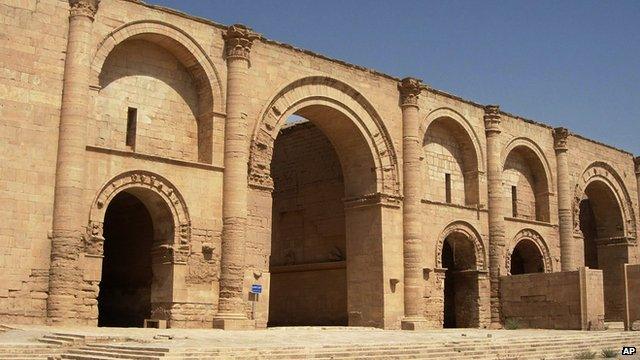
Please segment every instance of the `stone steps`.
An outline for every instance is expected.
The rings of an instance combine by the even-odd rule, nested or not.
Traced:
[[[61,341],[72,344],[67,346],[56,346],[21,344],[11,347],[10,345],[0,346],[0,359],[13,360],[45,360],[49,356],[58,356],[62,359],[73,360],[114,360],[119,359],[142,360],[216,360],[221,359],[256,360],[260,359],[287,360],[307,359],[324,360],[353,360],[357,359],[372,360],[392,359],[479,360],[549,360],[574,359],[576,354],[589,349],[598,353],[603,349],[608,348],[620,349],[622,345],[637,346],[640,342],[640,333],[603,331],[604,332],[578,332],[565,335],[523,335],[514,330],[513,337],[498,336],[488,337],[468,337],[457,335],[455,340],[438,339],[428,343],[416,343],[348,344],[323,346],[259,347],[209,348],[205,347],[173,348],[132,344],[114,344],[94,343],[82,344],[84,337],[79,335],[71,336],[67,334],[51,334],[47,339]]]

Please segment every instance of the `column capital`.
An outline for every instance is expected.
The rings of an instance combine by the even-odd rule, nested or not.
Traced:
[[[501,133],[500,127],[501,119],[500,113],[500,109],[499,105],[485,105],[484,108],[484,113],[485,133]]]
[[[89,18],[93,21],[97,12],[100,0],[69,0],[70,8],[70,17],[80,16],[84,16]]]
[[[635,158],[634,156],[634,165],[635,173],[636,175],[640,175],[640,156],[636,156]]]
[[[248,61],[250,60],[250,53],[254,40],[259,39],[260,35],[247,26],[240,24],[235,24],[228,27],[228,29],[222,34],[225,41],[225,53],[227,58],[231,58],[244,59]]]
[[[411,106],[418,107],[418,100],[422,85],[422,81],[419,79],[410,77],[406,77],[401,80],[398,84],[398,89],[400,93],[400,106],[402,107]]]
[[[567,151],[568,149],[567,144],[567,140],[570,133],[568,129],[563,127],[556,127],[553,131],[554,144],[554,148],[556,152]]]

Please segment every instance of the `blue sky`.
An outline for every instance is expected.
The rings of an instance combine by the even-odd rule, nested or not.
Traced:
[[[224,24],[244,23],[267,37],[399,77],[410,76],[418,77],[431,86],[480,103],[499,103],[503,110],[555,126],[566,126],[572,131],[640,155],[640,1],[571,1],[567,0],[505,1],[461,1],[299,0],[295,1],[233,0],[147,0],[153,4],[163,5]]]

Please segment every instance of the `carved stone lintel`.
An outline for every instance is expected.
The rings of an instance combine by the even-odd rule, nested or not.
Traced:
[[[500,109],[499,105],[486,105],[484,108],[484,115],[485,131],[488,133],[500,133],[500,121],[501,123]]]
[[[399,208],[403,197],[391,194],[379,193],[371,193],[363,196],[343,199],[345,209],[349,209],[370,206],[382,206],[394,208]]]
[[[419,95],[421,91],[422,83],[420,79],[408,77],[401,80],[398,84],[398,89],[400,93],[400,107],[413,106],[418,107],[418,101]]]
[[[558,127],[553,130],[554,144],[554,149],[557,151],[565,151],[568,149],[567,146],[567,141],[569,134],[569,130],[566,128],[562,127]]]
[[[634,158],[634,163],[635,173],[636,175],[640,175],[640,156]]]
[[[225,42],[227,59],[236,58],[250,60],[250,52],[254,40],[260,38],[260,35],[255,32],[250,28],[241,24],[234,24],[236,25],[231,25],[223,35]]]
[[[70,8],[70,17],[80,16],[84,16],[89,18],[93,21],[97,12],[100,0],[69,0]]]

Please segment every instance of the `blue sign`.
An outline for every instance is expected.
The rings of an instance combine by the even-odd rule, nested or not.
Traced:
[[[261,294],[262,290],[262,285],[258,284],[253,284],[251,287],[251,293],[256,294]]]

